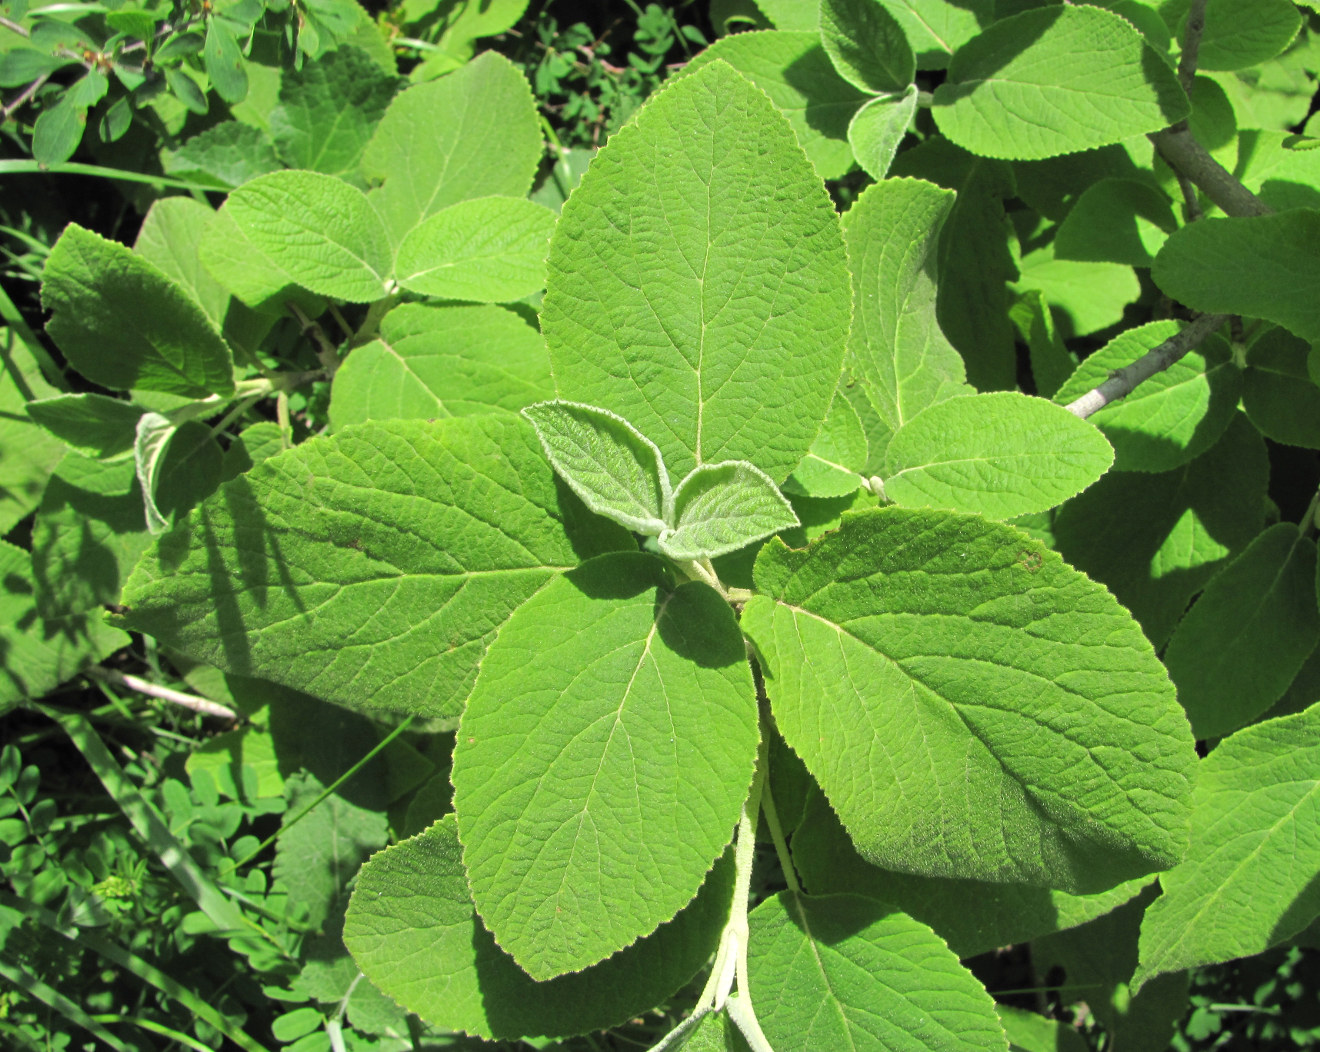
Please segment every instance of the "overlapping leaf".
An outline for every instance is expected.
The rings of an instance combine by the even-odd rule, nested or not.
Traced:
[[[968,516],[890,508],[846,516],[840,529],[799,552],[773,541],[763,548],[755,566],[758,594],[745,607],[741,624],[757,649],[778,727],[825,792],[864,858],[888,868],[940,876],[1027,883],[1076,892],[1098,890],[1176,863],[1185,841],[1194,742],[1171,685],[1136,623],[1104,589],[1070,568],[1043,545],[1015,529]]]
[[[676,488],[674,494],[674,528],[660,536],[659,547],[663,553],[680,560],[719,557],[775,533],[800,525],[796,514],[770,478],[748,462],[731,461],[697,466]]]
[[[1251,343],[1247,358],[1248,367],[1243,378],[1242,407],[1253,424],[1267,437],[1277,442],[1320,450],[1320,390],[1309,372],[1308,361],[1314,353],[1307,343],[1281,328],[1274,327],[1266,331]]]

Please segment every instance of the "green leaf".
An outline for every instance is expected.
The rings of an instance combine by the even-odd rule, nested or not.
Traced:
[[[508,302],[531,295],[544,287],[547,244],[556,219],[553,211],[521,198],[485,197],[459,202],[429,216],[405,235],[398,249],[396,268],[400,285],[412,291],[443,298],[484,302]]]
[[[173,154],[163,153],[163,162],[167,174],[195,179],[201,176],[211,177],[223,189],[230,189],[258,176],[279,170],[281,165],[273,144],[261,129],[235,121],[225,121],[206,129],[191,137]]]
[[[753,465],[743,460],[697,466],[678,486],[673,495],[673,529],[660,534],[658,547],[662,553],[679,560],[714,558],[737,550],[780,531],[800,525],[797,516],[771,479]]]
[[[936,273],[940,232],[954,205],[954,194],[926,182],[909,179],[888,179],[866,189],[842,221],[853,282],[853,323],[848,340],[848,367],[861,395],[878,418],[879,427],[869,431],[870,456],[879,466],[894,432],[921,410],[951,397],[973,393],[966,383],[962,359],[943,334],[936,317]]]
[[[1109,587],[1119,601],[1140,621],[1147,637],[1157,646],[1164,644],[1191,598],[1228,559],[1243,549],[1262,527],[1269,470],[1265,444],[1257,432],[1238,413],[1218,443],[1200,457],[1173,471],[1156,474],[1112,472],[1057,511],[1054,524],[1058,550],[1071,564]]]
[[[230,220],[256,257],[226,255],[225,226],[213,223],[200,247],[203,263],[222,282],[237,290],[240,286],[231,281],[232,272],[255,264],[315,293],[352,302],[372,302],[384,297],[392,260],[388,237],[379,217],[360,191],[331,176],[308,171],[289,170],[270,173],[245,183],[231,194],[220,212]]]
[[[1259,65],[1283,52],[1295,40],[1303,21],[1291,0],[1209,0],[1205,9],[1205,20],[1197,60],[1199,67],[1206,70],[1238,70]]]
[[[88,107],[78,103],[71,93],[66,92],[57,101],[43,109],[33,125],[32,142],[33,158],[40,164],[48,167],[64,163],[73,155],[81,140],[85,127]]]
[[[1320,639],[1320,613],[1316,604],[1316,543],[1304,537],[1296,524],[1281,522],[1265,530],[1208,584],[1206,589],[1171,636],[1164,659],[1197,738],[1218,738],[1248,723],[1269,708],[1285,691]]]
[[[878,97],[865,104],[853,117],[848,128],[848,140],[858,164],[876,180],[883,180],[916,113],[919,91],[912,85],[905,91]]]
[[[854,166],[853,154],[846,135],[855,111],[870,97],[839,76],[821,45],[819,31],[806,32],[782,31],[751,31],[724,37],[700,53],[685,67],[692,72],[719,60],[726,62],[768,95],[778,110],[788,118],[796,137],[822,179],[840,178]]]
[[[1243,380],[1242,407],[1253,424],[1268,438],[1276,442],[1320,450],[1320,389],[1309,374],[1308,363],[1312,350],[1306,343],[1283,329],[1271,327],[1252,342],[1247,353],[1247,367]]]
[[[270,136],[282,160],[291,168],[309,169],[355,182],[364,151],[397,90],[398,80],[386,74],[362,49],[345,45],[298,70],[285,70],[281,79],[278,105],[270,112]]]
[[[610,411],[572,402],[550,401],[527,407],[522,413],[532,424],[551,464],[589,509],[641,534],[659,535],[673,517],[671,483],[658,448],[628,422]]]
[[[514,418],[488,417],[367,424],[309,442],[263,462],[224,486],[181,527],[162,538],[135,570],[124,595],[132,624],[200,660],[230,671],[271,679],[352,708],[452,717],[459,713],[491,637],[514,609],[554,575],[578,562],[564,528],[565,510],[531,428]]]
[[[548,282],[542,321],[560,396],[616,411],[657,444],[672,475],[683,476],[699,463],[747,459],[777,481],[786,477],[807,451],[827,411],[839,374],[848,324],[849,290],[843,245],[833,207],[788,126],[762,94],[725,65],[714,65],[678,80],[653,97],[603,148],[566,205],[551,241]]]
[[[1005,1030],[1012,1052],[1087,1052],[1088,1045],[1077,1029],[1063,1022],[1002,1003],[996,1003],[996,1011]]]
[[[291,300],[309,317],[319,316],[325,310],[325,300],[293,282],[280,257],[267,254],[237,223],[230,212],[222,208],[211,220],[198,247],[198,257],[209,274],[247,306],[260,313],[286,315]]]
[[[1052,397],[1078,366],[1076,358],[1067,348],[1055,325],[1049,304],[1039,290],[1031,290],[1018,295],[1010,311],[1010,317],[1022,340],[1026,343],[1037,393],[1043,397]]]
[[[640,553],[605,555],[553,579],[515,612],[488,651],[459,727],[452,774],[463,858],[477,910],[499,943],[533,979],[543,980],[599,962],[668,920],[691,899],[729,840],[751,781],[758,736],[755,694],[742,638],[730,607],[707,585],[691,582],[673,586],[660,559]]]
[[[880,0],[820,0],[820,33],[823,46],[839,75],[860,90],[870,93],[905,92],[911,85],[916,73],[915,57],[899,24]]]
[[[138,388],[196,398],[233,392],[233,362],[227,345],[186,290],[131,250],[71,223],[52,249],[43,274],[42,305],[55,313],[46,328],[72,364],[85,377],[114,390]]]
[[[542,982],[534,981],[497,945],[474,911],[460,852],[454,816],[450,815],[420,834],[374,856],[360,872],[345,922],[344,939],[358,964],[372,982],[433,1025],[494,1040],[519,1038],[527,1035],[568,1036],[618,1025],[667,999],[703,965],[714,950],[728,908],[732,873],[727,860],[719,862],[691,904],[652,934],[595,967]]]
[[[1089,419],[1114,446],[1116,471],[1167,472],[1201,455],[1220,439],[1235,413],[1243,385],[1241,370],[1232,362],[1230,349],[1220,337],[1212,336],[1167,369],[1142,382],[1132,393],[1092,414]],[[1103,383],[1113,371],[1125,367],[1179,332],[1181,326],[1175,321],[1159,321],[1128,329],[1086,359],[1054,396],[1054,402],[1064,406]]]
[[[143,413],[142,408],[121,400],[93,393],[76,395],[59,395],[26,403],[25,407],[29,417],[80,453],[100,459],[115,457],[132,450],[138,422]]]
[[[1131,266],[1104,262],[1085,262],[1056,258],[1052,244],[1028,253],[1020,262],[1020,276],[1012,286],[1017,293],[1040,289],[1056,315],[1057,322],[1069,337],[1088,335],[1120,323],[1128,306],[1139,298],[1142,286]]]
[[[1196,311],[1250,315],[1280,324],[1311,343],[1320,341],[1320,267],[1315,266],[1316,244],[1320,242],[1320,209],[1297,209],[1265,216],[1204,219],[1174,232],[1152,264],[1152,279],[1168,295]]]
[[[197,115],[205,115],[209,107],[205,92],[182,66],[165,69],[164,74],[167,85],[177,100],[190,112]]]
[[[884,495],[901,505],[932,507],[979,513],[989,518],[1004,519],[1052,508],[1097,481],[1113,463],[1113,449],[1096,428],[1051,402],[1013,392],[993,392],[946,400],[927,407],[898,428],[888,446]]]
[[[212,17],[207,22],[206,36],[203,55],[206,71],[217,94],[228,103],[239,103],[247,96],[248,82],[242,50],[229,23],[224,18]]]
[[[917,69],[945,69],[952,54],[996,18],[994,0],[961,0],[955,5],[943,0],[881,0],[884,5],[902,27],[916,55]]]
[[[757,0],[756,6],[776,29],[787,30],[816,32],[819,25],[818,17],[819,7],[810,0]]]
[[[394,244],[423,219],[459,201],[493,195],[520,197],[526,196],[543,151],[536,107],[525,79],[515,66],[497,52],[487,52],[443,79],[411,87],[392,102],[363,153],[362,173],[370,183],[383,183],[369,198],[382,218]]]
[[[136,473],[143,495],[148,532],[156,536],[166,530],[168,523],[158,508],[155,495],[159,469],[171,440],[178,427],[168,418],[156,412],[145,412],[140,415],[136,425],[133,449]]]
[[[1191,109],[1172,68],[1147,45],[1138,31],[1119,15],[1093,7],[1080,5],[1043,7],[1000,20],[958,49],[949,66],[948,80],[935,90],[933,114],[941,131],[964,148],[983,156],[1013,159],[1040,159],[1106,145],[1165,127],[1186,117]],[[1104,84],[1104,104],[1097,106],[1094,92],[1096,84]]]
[[[1133,983],[1138,986],[1161,974],[1256,954],[1292,937],[1320,914],[1320,857],[1315,840],[1317,792],[1315,773],[1320,757],[1320,706],[1313,705],[1304,712],[1244,728],[1218,745],[1201,763],[1193,796],[1192,836],[1185,860],[1161,878],[1162,895],[1147,910],[1141,931],[1139,964]]]
[[[202,266],[197,247],[215,214],[214,210],[204,203],[185,196],[174,196],[154,201],[144,219],[133,247],[135,253],[158,268],[169,278],[178,283],[203,310],[214,327],[221,329],[230,300],[229,294]]]
[[[1136,624],[1107,591],[1062,562],[1055,553],[1014,528],[962,515],[888,508],[845,516],[841,528],[797,552],[774,540],[763,546],[754,571],[758,594],[747,603],[740,623],[756,647],[778,728],[826,793],[862,855],[876,864],[905,872],[1037,885],[1075,892],[1095,891],[1176,863],[1185,842],[1193,740],[1166,674]]]
[[[329,413],[333,430],[372,419],[460,417],[499,408],[515,412],[527,405],[553,397],[553,381],[546,347],[537,329],[512,310],[494,306],[404,304],[386,314],[378,341],[354,349],[334,375]]]
[[[12,328],[0,329],[0,453],[0,530],[6,533],[38,506],[51,471],[64,455],[65,447],[60,440],[47,433],[25,414],[25,407],[33,399],[46,399],[57,395],[59,391],[46,381],[35,355]]]
[[[843,497],[856,491],[861,482],[860,474],[866,467],[869,457],[867,436],[857,411],[843,394],[836,392],[825,421],[809,451],[782,487],[783,492],[819,498]]]
[[[903,1052],[922,1052],[935,1048],[960,1052],[1008,1048],[991,997],[932,930],[885,903],[853,894],[814,898],[785,891],[761,903],[749,917],[748,962],[751,992],[765,1036],[776,1048],[801,1048],[804,1035],[810,1035],[810,1047]]]
[[[814,895],[850,893],[883,899],[934,930],[961,960],[1007,945],[1029,941],[1047,933],[1079,925],[1109,911],[1135,895],[1150,878],[1137,878],[1095,895],[1071,895],[1066,892],[1018,884],[995,884],[963,879],[916,876],[874,866],[860,856],[820,790],[812,790],[802,821],[792,833],[793,862],[807,891]]]
[[[1143,181],[1127,179],[1102,179],[1085,189],[1058,230],[1054,245],[1055,259],[1115,263],[1148,268],[1168,235],[1176,229],[1177,223],[1168,196]]]

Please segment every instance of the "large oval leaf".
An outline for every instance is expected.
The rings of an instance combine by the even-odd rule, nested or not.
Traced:
[[[754,570],[758,595],[746,604],[741,623],[757,649],[778,727],[825,792],[863,856],[885,868],[940,876],[1028,883],[1077,892],[1096,891],[1177,862],[1185,841],[1194,742],[1167,676],[1135,622],[1104,589],[1069,567],[1037,541],[1010,527],[967,516],[886,507],[845,517],[841,529],[796,552],[773,540],[763,548]]]

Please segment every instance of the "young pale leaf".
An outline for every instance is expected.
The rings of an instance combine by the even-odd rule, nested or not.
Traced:
[[[849,124],[848,139],[858,164],[876,180],[883,180],[916,112],[919,91],[913,85],[903,92],[890,94],[873,99],[856,112]]]
[[[752,997],[764,1033],[774,1048],[853,1049],[874,1052],[924,1052],[936,1048],[950,1052],[981,1052],[1009,1048],[990,996],[931,929],[878,900],[856,895],[835,895],[817,898],[785,891],[761,903],[749,917],[748,966]]]
[[[677,560],[712,558],[735,551],[751,543],[800,524],[796,514],[770,478],[745,460],[696,467],[676,488],[673,499],[673,529],[661,534],[659,544],[660,551]]]
[[[143,494],[146,522],[149,532],[154,535],[162,533],[169,524],[158,508],[155,497],[158,473],[167,448],[177,429],[177,425],[168,418],[156,412],[146,412],[141,414],[136,424],[133,448],[136,475]]]
[[[813,788],[800,824],[792,833],[794,861],[806,890],[814,895],[849,893],[882,898],[918,921],[931,927],[961,960],[1084,923],[1111,910],[1136,895],[1153,878],[1137,878],[1095,895],[1081,895],[1020,884],[996,884],[962,879],[912,875],[874,866],[861,858],[824,796]]]
[[[656,442],[672,475],[683,476],[699,463],[748,460],[778,482],[785,478],[807,451],[827,411],[839,375],[849,317],[849,284],[837,216],[815,172],[795,142],[791,128],[761,92],[724,64],[714,64],[664,87],[602,148],[563,211],[551,241],[549,275],[542,321],[560,396],[615,411]]]
[[[1140,33],[1123,17],[1095,6],[1047,6],[999,20],[959,49],[949,65],[948,80],[935,90],[933,114],[941,132],[963,147],[982,156],[1024,160],[1046,158],[1114,143],[1163,128],[1187,116],[1191,108],[1172,68],[1145,43]],[[1104,105],[1096,105],[1095,87],[1104,84]]]
[[[1316,772],[1320,759],[1320,705],[1313,705],[1304,712],[1247,727],[1221,742],[1200,764],[1193,800],[1191,841],[1184,861],[1160,878],[1163,894],[1147,910],[1141,929],[1139,966],[1133,980],[1136,987],[1157,975],[1257,954],[1292,937],[1320,915],[1320,845],[1315,834],[1320,825]]]
[[[1216,576],[1173,633],[1163,658],[1198,739],[1221,737],[1250,722],[1281,697],[1320,639],[1320,613],[1317,609],[1316,579],[1317,547],[1294,523],[1280,522],[1264,531],[1235,559]]]
[[[1251,422],[1267,437],[1277,442],[1320,450],[1320,390],[1309,370],[1308,362],[1317,352],[1286,330],[1278,327],[1267,330],[1251,343],[1247,356],[1247,369],[1243,379],[1242,406]]]
[[[1084,894],[1175,864],[1185,843],[1193,740],[1168,678],[1134,620],[1108,593],[1021,531],[974,517],[887,507],[844,517],[841,528],[797,552],[774,540],[763,546],[754,570],[758,594],[746,604],[740,625],[755,645],[778,726],[825,792],[864,858],[885,868],[948,877],[1026,883]]]
[[[106,459],[126,453],[133,448],[139,420],[143,414],[143,409],[128,402],[93,393],[59,395],[30,402],[24,407],[32,419],[73,448],[91,457]]]
[[[603,409],[564,401],[551,401],[529,406],[521,412],[531,421],[549,460],[559,474],[590,509],[638,533],[655,536],[665,529],[671,515],[672,487],[658,447],[624,419]]]
[[[553,384],[548,355],[539,331],[514,311],[495,306],[403,304],[385,315],[378,340],[353,350],[334,375],[329,413],[333,430],[372,419],[437,418],[487,412],[497,408],[515,412],[528,405],[554,397]]]
[[[462,862],[455,819],[452,813],[423,832],[372,857],[359,873],[345,920],[344,942],[369,980],[432,1025],[492,1040],[512,1040],[529,1035],[563,1037],[616,1026],[664,1001],[693,976],[713,953],[726,916],[732,888],[732,867],[727,857],[719,862],[693,901],[674,918],[636,944],[594,967],[543,982],[534,981],[498,946],[475,912]]]
[[[493,195],[524,197],[530,188],[543,149],[536,106],[523,74],[504,56],[490,50],[444,78],[417,85],[395,97],[363,154],[362,173],[370,183],[382,183],[369,197],[384,221],[393,244],[398,245],[406,233],[427,217],[462,200]]]
[[[940,232],[954,205],[955,195],[932,184],[914,179],[888,179],[866,189],[842,222],[853,281],[854,313],[848,341],[850,373],[882,425],[870,433],[870,455],[880,464],[893,433],[921,410],[951,397],[974,393],[966,383],[962,358],[944,336],[936,318],[936,273]]]
[[[386,280],[391,271],[391,252],[384,226],[362,192],[335,177],[309,171],[283,170],[253,179],[231,193],[221,211],[248,242],[258,266],[315,293],[352,302],[373,302],[387,294]],[[213,224],[201,246],[202,260],[217,278],[232,288],[239,288],[230,281],[230,271],[252,265],[250,260],[226,257],[223,225]]]
[[[427,423],[416,419],[364,425],[290,449],[226,484],[139,563],[124,592],[130,623],[188,654],[229,671],[275,680],[351,708],[454,717],[460,712],[486,647],[513,610],[554,575],[579,562],[565,528],[566,509],[531,427],[513,417],[481,416]]]
[[[1235,414],[1223,437],[1209,451],[1179,469],[1157,474],[1110,472],[1090,489],[1065,504],[1055,515],[1054,527],[1058,550],[1068,562],[1111,589],[1120,602],[1132,612],[1153,644],[1161,647],[1185,611],[1188,601],[1229,559],[1246,547],[1262,528],[1269,467],[1265,442],[1240,414]]]
[[[508,197],[484,197],[456,203],[426,218],[404,237],[397,252],[396,269],[400,286],[424,295],[481,302],[510,302],[532,294],[544,287],[547,244],[556,219],[553,211],[527,200]]]
[[[1160,289],[1193,310],[1246,315],[1270,320],[1311,342],[1320,342],[1320,266],[1316,266],[1316,245],[1320,243],[1320,210],[1306,208],[1262,216],[1206,219],[1189,225],[1172,234],[1154,261],[1151,276]]]
[[[1205,10],[1204,29],[1198,52],[1198,67],[1208,70],[1237,70],[1261,64],[1282,52],[1292,43],[1301,27],[1302,21],[1295,5],[1289,0],[1209,0]]]
[[[839,75],[860,90],[870,93],[904,92],[910,87],[916,72],[916,61],[903,30],[881,0],[820,0],[820,29],[823,46]]]
[[[1046,400],[1011,392],[992,392],[938,402],[914,416],[895,433],[887,449],[887,469],[883,476],[886,496],[901,505],[946,508],[1001,519],[1047,510],[1088,487],[1103,475],[1113,461],[1113,449],[1096,427]]]
[[[55,312],[46,329],[72,364],[83,376],[113,390],[139,388],[196,398],[233,392],[233,361],[228,347],[189,293],[154,266],[125,247],[71,223],[50,252],[43,275],[42,301],[45,308]]]
[[[1196,350],[1190,351],[1167,369],[1146,380],[1125,398],[1106,406],[1087,418],[1113,444],[1116,471],[1168,472],[1201,455],[1218,441],[1232,420],[1242,391],[1242,371],[1234,364],[1227,343],[1213,335]],[[1180,331],[1181,326],[1175,321],[1159,321],[1128,329],[1086,359],[1052,398],[1063,406],[1103,383],[1113,371],[1123,368]]]
[[[544,980],[595,964],[653,931],[688,903],[729,841],[751,781],[758,736],[755,692],[741,634],[728,604],[703,583],[672,584],[661,560],[641,552],[598,557],[551,581],[508,620],[487,653],[458,731],[452,774],[463,858],[477,910],[501,947],[534,979]]]
[[[808,31],[745,32],[723,37],[696,56],[686,69],[691,72],[722,59],[749,79],[772,100],[778,110],[790,121],[798,140],[822,179],[840,178],[854,166],[852,152],[847,140],[847,129],[854,112],[871,97],[839,76],[821,45],[820,34],[815,28]]]

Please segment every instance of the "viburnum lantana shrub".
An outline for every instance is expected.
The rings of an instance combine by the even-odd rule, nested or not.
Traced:
[[[107,530],[133,561],[115,621],[194,659],[376,716],[454,727],[452,812],[364,865],[345,920],[344,942],[368,980],[433,1026],[488,1038],[562,1037],[614,1026],[666,1003],[698,975],[709,978],[660,1048],[893,1049],[1043,1047],[1058,1035],[995,1001],[959,960],[1018,941],[1092,990],[1095,1016],[1135,1047],[1161,1048],[1186,1003],[1187,969],[1258,952],[1292,938],[1320,914],[1314,792],[1320,749],[1312,653],[1320,636],[1313,503],[1293,522],[1268,505],[1265,440],[1320,449],[1314,342],[1320,341],[1320,152],[1312,140],[1245,123],[1250,82],[1215,72],[1282,62],[1304,19],[1286,0],[1104,6],[826,0],[819,6],[765,3],[766,28],[722,38],[655,94],[598,154],[559,214],[526,199],[540,147],[530,95],[515,68],[493,54],[395,97],[363,147],[353,176],[286,168],[243,181],[215,213],[192,201],[159,201],[135,251],[71,227],[53,250],[42,289],[52,335],[77,370],[108,389],[176,395],[169,405],[68,394],[32,404],[33,417],[93,453],[89,414],[130,458],[150,530]],[[332,374],[328,433],[213,470],[210,483],[166,471],[171,449],[215,441],[197,420],[295,381],[236,373],[290,301],[304,317],[341,303],[368,305],[360,330],[322,353]],[[33,538],[36,577],[73,562],[80,542],[44,507]],[[874,179],[841,213],[824,185],[857,165]],[[538,328],[506,306],[545,287]],[[186,229],[202,266],[182,274],[161,244],[182,252]],[[758,827],[780,870],[753,881]],[[1075,353],[1096,332],[1111,336],[1079,364]]]

